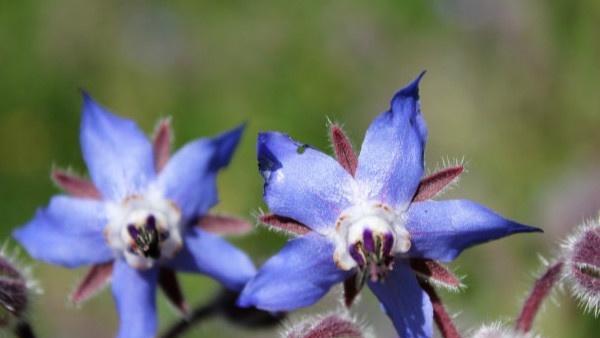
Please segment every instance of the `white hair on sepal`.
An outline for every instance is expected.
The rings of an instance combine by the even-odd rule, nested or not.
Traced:
[[[468,168],[469,162],[464,155],[461,157],[455,157],[443,156],[435,165],[432,169],[426,169],[426,175],[430,175],[436,172],[452,167],[463,166],[463,173],[468,172]]]
[[[260,217],[267,214],[263,209],[259,207],[250,214],[254,221],[255,226],[253,227],[253,231],[257,231],[255,229],[261,228],[277,234],[283,235],[287,237],[291,237],[291,239],[302,236],[301,234],[294,233],[283,228],[278,227],[265,223],[260,220]]]
[[[0,247],[0,256],[3,258],[18,271],[26,282],[26,287],[30,293],[41,295],[45,292],[41,287],[39,282],[33,276],[33,265],[27,265],[20,259],[21,251],[18,247],[9,248],[9,244],[6,240]]]
[[[468,168],[469,163],[463,155],[461,158],[451,158],[446,156],[436,163],[433,169],[427,168],[423,177],[424,178],[429,176],[433,174],[446,169],[460,166],[462,169],[462,173],[454,178],[451,182],[444,187],[433,196],[432,199],[438,198],[447,192],[455,188],[459,183],[462,175],[468,172]]]
[[[600,225],[598,220],[588,219],[574,229],[574,231],[561,243],[562,254],[565,264],[563,271],[563,277],[568,283],[571,293],[585,312],[590,312],[597,318],[600,314],[600,294],[599,290],[595,289],[597,280],[600,279],[600,267],[593,263],[598,261],[598,255],[600,255],[600,248],[597,243],[597,239],[600,235]],[[578,270],[582,273],[574,273],[573,270]],[[591,238],[585,236],[591,233]]]
[[[317,327],[322,321],[335,316],[339,320],[348,323],[348,325],[360,333],[360,335],[354,335],[350,336],[346,335],[338,336],[332,336],[328,335],[327,338],[331,337],[372,338],[376,337],[371,327],[369,326],[364,318],[360,318],[356,315],[350,313],[350,311],[343,306],[339,306],[335,309],[324,313],[313,315],[304,315],[297,320],[289,318],[283,323],[283,329],[280,333],[280,337],[285,338],[303,338],[305,333]]]
[[[485,324],[480,327],[472,332],[468,337],[473,338],[541,338],[541,336],[535,333],[530,332],[528,333],[524,333],[516,331],[511,327],[507,327],[503,322],[499,321],[490,324]]]

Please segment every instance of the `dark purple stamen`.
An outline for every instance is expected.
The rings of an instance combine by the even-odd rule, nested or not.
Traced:
[[[357,244],[351,245],[349,247],[349,252],[351,256],[357,263],[359,267],[363,267],[366,263],[362,253],[361,252],[361,248],[357,247],[361,244],[358,243]]]
[[[139,237],[139,232],[137,228],[133,224],[129,224],[127,227],[128,232],[131,237],[135,239],[138,235]]]
[[[394,240],[394,238],[392,234],[390,233],[386,233],[384,236],[383,243],[383,247],[382,252],[383,250],[383,256],[389,256],[391,252]]]
[[[146,220],[146,222],[145,227],[149,230],[156,230],[156,220],[154,216],[153,215],[149,215]]]
[[[367,228],[368,229],[364,229],[363,234],[363,239],[365,250],[366,252],[375,253],[375,243],[373,238],[373,234],[371,230]]]

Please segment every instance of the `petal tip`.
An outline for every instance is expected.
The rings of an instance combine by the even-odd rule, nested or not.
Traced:
[[[543,229],[536,227],[515,223],[512,228],[512,232],[517,233],[544,233]]]
[[[421,80],[425,74],[427,70],[423,70],[417,77],[406,86],[398,91],[394,96],[392,102],[399,98],[412,98],[418,101],[419,97],[419,85]]]

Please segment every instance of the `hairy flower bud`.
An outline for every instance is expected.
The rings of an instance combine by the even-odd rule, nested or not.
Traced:
[[[504,326],[500,323],[494,323],[490,325],[484,325],[481,327],[470,336],[472,338],[541,338],[540,336],[530,332],[526,333],[520,332]]]
[[[363,338],[371,336],[366,329],[344,311],[340,312],[334,312],[326,315],[309,317],[293,325],[280,336],[287,338]]]
[[[38,290],[35,282],[28,278],[30,271],[27,269],[18,268],[14,258],[7,254],[5,248],[0,249],[0,327],[5,327],[12,324],[15,320],[23,320],[28,307],[29,290]]]
[[[572,293],[581,303],[587,311],[593,312],[596,317],[600,314],[600,225],[597,221],[579,226],[567,240],[563,247],[563,253],[566,263],[566,268],[563,270],[564,276],[569,282]]]

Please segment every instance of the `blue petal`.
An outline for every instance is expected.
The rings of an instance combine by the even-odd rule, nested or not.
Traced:
[[[334,246],[324,237],[316,233],[312,233],[292,240],[276,255],[269,259],[259,271],[256,277],[249,282],[244,289],[238,301],[238,305],[245,307],[254,306],[269,311],[288,311],[311,305],[316,302],[326,294],[334,284],[341,282],[350,276],[352,272],[338,269],[333,260]]]
[[[140,192],[155,175],[152,146],[144,134],[133,121],[114,115],[99,105],[88,95],[84,93],[80,139],[84,159],[87,165],[92,180],[105,198],[113,200],[120,200],[129,194]]]
[[[418,91],[418,85],[423,73],[419,77],[406,87],[398,92],[391,101],[391,109],[379,115],[372,123],[366,133],[359,156],[357,171],[355,176],[358,182],[369,192],[370,198],[384,202],[398,209],[406,208],[414,195],[424,171],[424,151],[427,135],[427,129],[420,111]]]
[[[483,206],[468,200],[448,200],[444,201],[428,201],[413,203],[408,210],[408,217],[406,227],[411,236],[412,247],[408,254],[412,257],[419,257],[444,261],[450,261],[460,254],[463,250],[471,246],[510,235],[516,233],[541,231],[536,228],[523,225],[504,218]]]
[[[128,265],[123,259],[117,259],[113,267],[112,284],[112,291],[119,317],[119,325],[118,338],[150,338],[155,337],[157,329],[156,298],[156,288],[158,273],[158,269],[154,268],[147,270],[137,270]]]
[[[50,263],[72,268],[80,266],[105,262],[113,259],[113,252],[106,244],[103,234],[103,229],[107,222],[103,202],[87,199],[82,199],[65,196],[57,196],[52,198],[48,207],[44,209],[39,209],[33,219],[22,227],[15,230],[13,235],[33,258]]]
[[[428,296],[424,290],[419,286],[415,275],[407,264],[401,260],[397,260],[392,271],[384,282],[369,282],[369,286],[381,303],[386,314],[390,317],[399,336],[405,338],[417,338],[432,337],[433,333],[433,312],[432,305]]]
[[[225,240],[217,236],[191,226],[184,235],[184,248],[173,259],[164,263],[169,267],[178,271],[189,272],[197,272],[205,274],[215,279],[224,285],[226,288],[237,291],[242,289],[246,282],[255,275],[256,270],[252,262],[246,254],[229,243]]]
[[[165,193],[166,197],[174,200],[182,211],[185,221],[203,214],[218,202],[216,179],[217,171],[228,164],[243,132],[244,124],[232,130],[212,138],[199,139],[187,144],[173,155],[160,174],[158,180],[159,188]]]
[[[349,198],[354,183],[352,177],[332,158],[304,144],[298,143],[285,134],[274,132],[259,133],[257,145],[259,168],[265,181],[264,192],[264,199],[272,213],[291,218],[302,223],[319,232],[323,232],[326,228],[334,226],[336,220],[342,211],[350,205]]]

